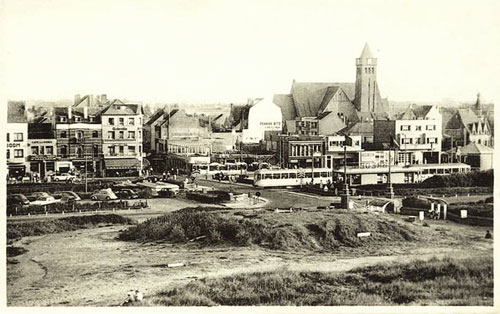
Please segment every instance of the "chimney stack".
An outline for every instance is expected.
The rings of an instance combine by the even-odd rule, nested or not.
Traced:
[[[67,114],[68,120],[71,120],[72,118],[72,106],[70,106],[72,105],[68,106],[68,110]]]
[[[83,117],[85,120],[88,119],[88,108],[86,105],[83,109]]]

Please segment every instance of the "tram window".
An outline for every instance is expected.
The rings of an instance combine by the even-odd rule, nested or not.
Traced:
[[[273,175],[273,179],[280,179],[280,174],[278,173],[274,174]]]
[[[439,174],[443,174],[444,173],[444,169],[437,169],[437,173]]]
[[[455,173],[459,172],[459,169],[458,168],[454,168],[453,167],[452,172]]]
[[[321,172],[321,177],[325,177],[324,178],[328,177],[328,173],[326,172]]]
[[[429,169],[424,169],[423,172],[423,174],[429,174]]]
[[[314,175],[315,178],[319,178],[321,174],[320,172],[315,172]]]
[[[264,177],[264,179],[272,179],[272,174],[265,174]]]
[[[311,172],[306,172],[305,175],[306,178],[312,178],[312,176]]]
[[[436,169],[428,169],[430,170],[430,174],[436,174]]]
[[[296,179],[297,178],[297,174],[295,173],[290,173],[289,176],[291,179]]]
[[[282,173],[281,176],[282,179],[288,179],[289,178],[289,174],[287,173]]]
[[[445,169],[444,169],[446,174],[447,174],[451,173],[451,169],[447,168]]]
[[[257,180],[261,180],[261,174],[257,174],[256,177]]]

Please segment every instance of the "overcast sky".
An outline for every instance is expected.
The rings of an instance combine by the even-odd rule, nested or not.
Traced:
[[[110,97],[173,102],[226,102],[289,92],[292,80],[319,82],[355,82],[355,61],[367,40],[378,61],[378,81],[382,96],[394,100],[438,101],[444,98],[473,101],[478,90],[488,101],[499,95],[497,83],[500,70],[500,42],[499,1],[232,1],[159,1],[89,0],[81,1],[63,0],[4,0],[2,46],[5,50],[3,58],[8,99],[42,98],[47,99],[72,98],[75,93],[107,93]]]

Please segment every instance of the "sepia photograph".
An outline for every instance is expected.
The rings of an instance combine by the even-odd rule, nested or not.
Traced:
[[[0,0],[3,104],[0,125],[5,134],[2,194],[5,246],[2,306],[8,312],[47,310],[86,311],[127,307],[132,311],[226,311],[294,313],[373,313],[495,313],[500,310],[494,286],[495,206],[498,189],[494,187],[495,145],[495,102],[499,99],[500,51],[500,4],[496,1],[383,1],[303,0],[278,1],[174,0]]]

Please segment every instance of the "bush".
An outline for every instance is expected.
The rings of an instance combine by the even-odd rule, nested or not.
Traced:
[[[431,208],[431,201],[427,199],[423,199],[415,197],[408,197],[404,199],[403,199],[402,203],[404,207],[418,208],[429,209]]]
[[[206,245],[218,245],[225,244],[241,246],[257,245],[276,250],[335,250],[341,247],[357,247],[380,241],[417,241],[417,231],[397,222],[372,215],[360,218],[359,214],[347,212],[335,214],[327,218],[321,212],[316,214],[299,212],[287,214],[263,213],[260,220],[246,219],[238,219],[231,215],[227,215],[212,210],[204,211],[200,208],[187,208],[160,217],[149,219],[120,233],[119,239],[130,241],[150,241],[165,240],[170,242],[179,243],[192,239],[203,237],[201,241]],[[356,236],[360,232],[372,232],[372,236],[367,239],[361,239]],[[282,221],[288,217],[292,221],[288,222]]]
[[[427,179],[418,185],[421,187],[471,187],[475,186],[488,187],[493,187],[494,181],[494,177],[493,170],[473,172],[465,173],[456,173],[448,175],[437,175]]]
[[[14,240],[19,239],[24,236],[34,236],[75,230],[95,226],[101,224],[133,224],[132,220],[128,218],[113,214],[109,214],[105,215],[97,215],[75,216],[68,217],[50,220],[39,221],[19,223],[7,223],[7,238],[10,240]]]

